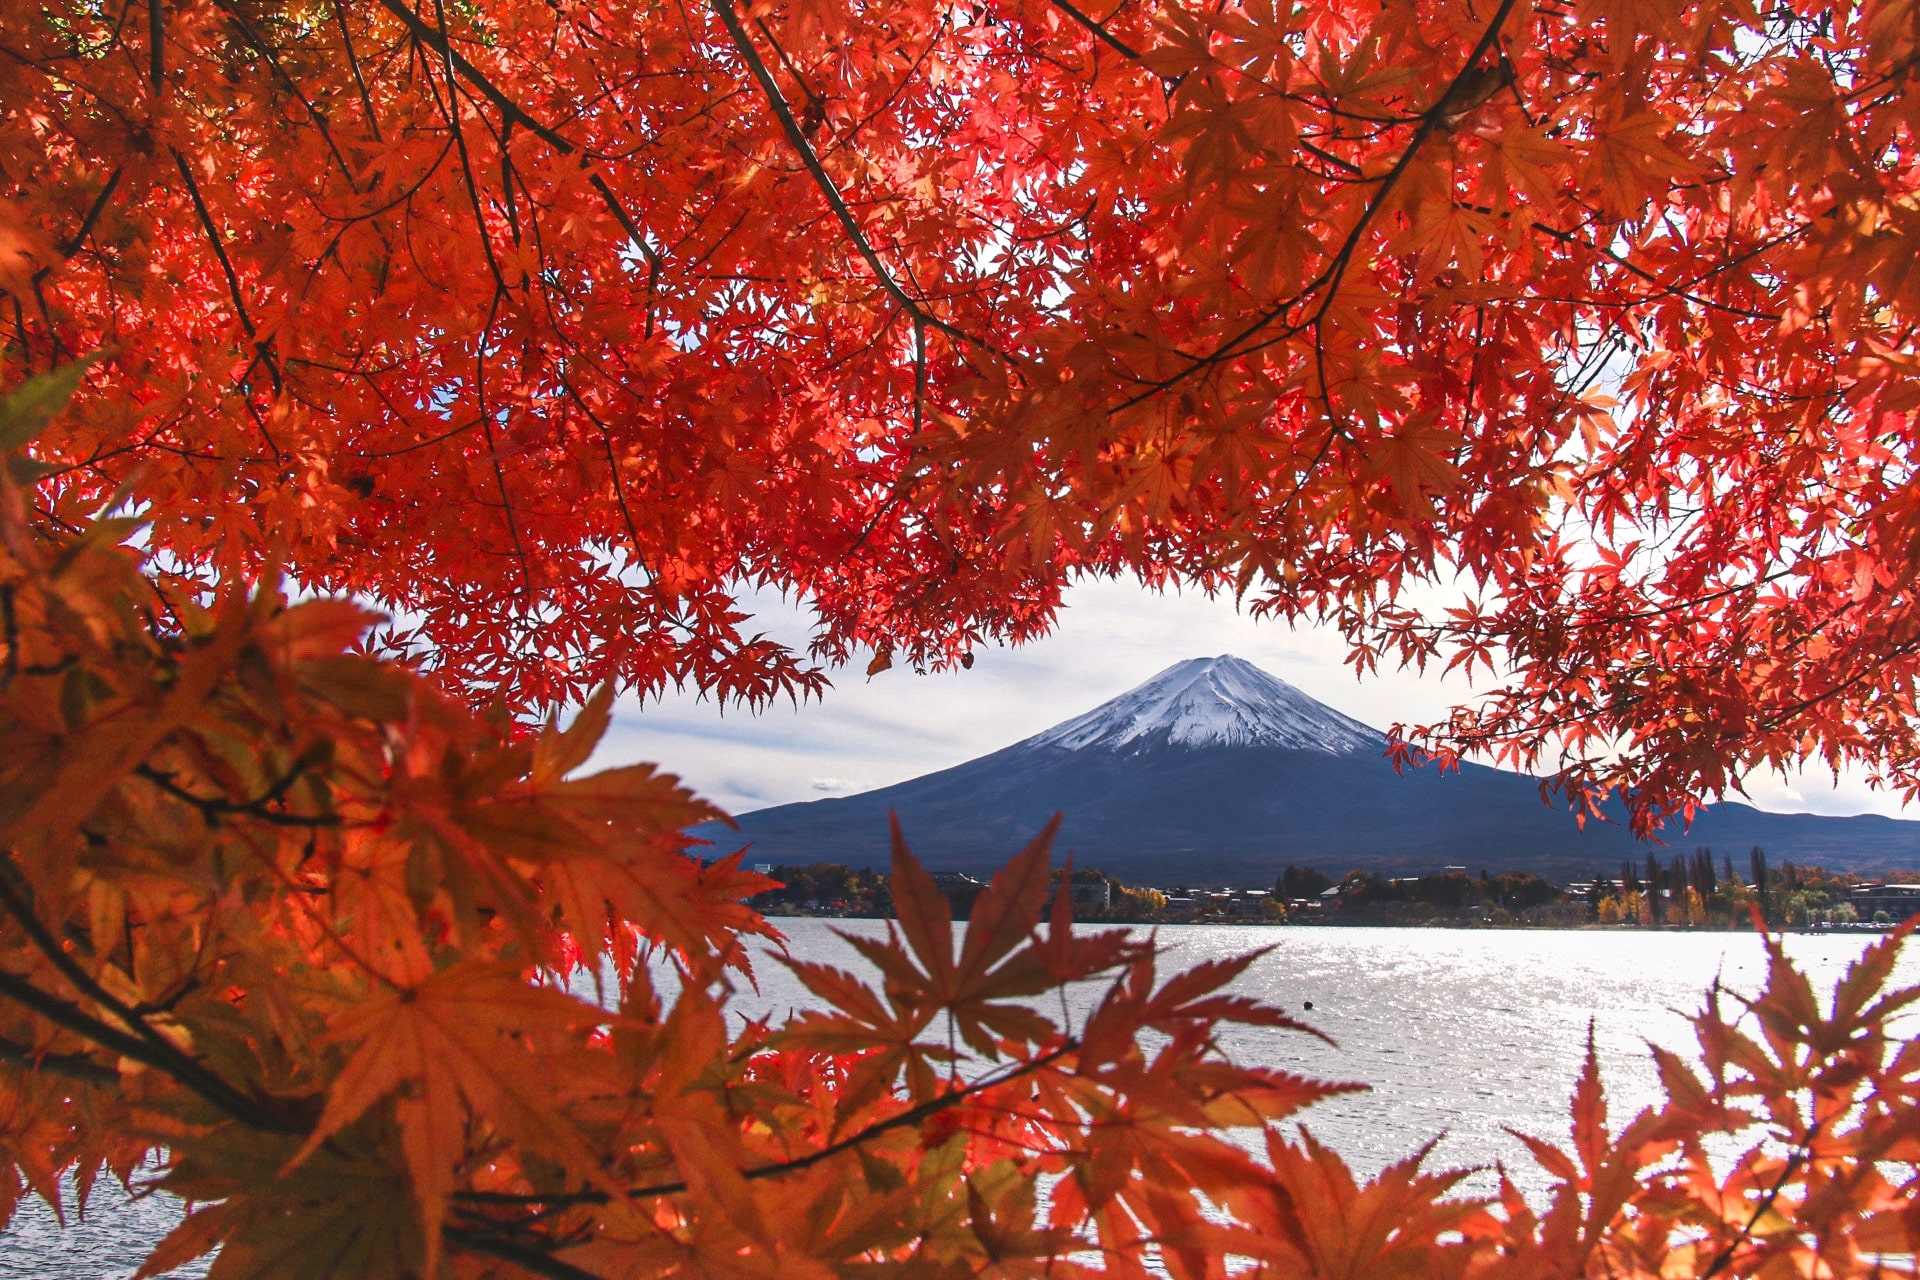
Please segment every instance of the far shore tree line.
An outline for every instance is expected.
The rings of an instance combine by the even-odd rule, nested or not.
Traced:
[[[1617,874],[1562,885],[1524,870],[1471,874],[1458,866],[1423,875],[1398,876],[1355,869],[1337,879],[1322,870],[1288,863],[1269,889],[1205,888],[1183,883],[1159,887],[1126,883],[1093,867],[1071,872],[1076,885],[1107,885],[1105,906],[1075,905],[1075,918],[1095,923],[1318,923],[1492,927],[1578,927],[1592,925],[1670,929],[1738,929],[1750,927],[1755,910],[1772,929],[1897,923],[1883,910],[1863,915],[1853,901],[1857,889],[1879,881],[1784,860],[1774,868],[1761,847],[1749,849],[1743,876],[1736,873],[1732,856],[1703,847],[1663,862],[1651,851],[1641,867],[1624,859]],[[779,884],[757,896],[752,905],[769,914],[886,918],[894,911],[884,872],[824,862],[773,866],[769,875]],[[985,885],[967,873],[946,872],[935,876],[957,919],[965,919]],[[1920,873],[1894,873],[1890,880],[1920,880]]]
[[[1774,869],[1762,847],[1754,846],[1748,851],[1744,877],[1736,873],[1733,856],[1721,854],[1717,865],[1714,850],[1702,846],[1689,856],[1676,854],[1665,863],[1649,852],[1641,869],[1624,860],[1617,878],[1595,883],[1591,897],[1598,923],[1661,928],[1739,928],[1750,922],[1756,910],[1770,928],[1794,928],[1865,923],[1897,923],[1882,909],[1864,920],[1852,899],[1857,888],[1874,882],[1855,874],[1830,872],[1819,866],[1800,866],[1787,859]],[[1915,880],[1913,873],[1895,873],[1889,880]]]

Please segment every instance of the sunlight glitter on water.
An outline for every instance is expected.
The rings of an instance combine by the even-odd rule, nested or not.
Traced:
[[[1692,1041],[1683,1013],[1699,1008],[1716,975],[1731,992],[1752,993],[1766,977],[1761,942],[1751,934],[1602,931],[1477,931],[1286,927],[1163,926],[1161,973],[1262,947],[1273,948],[1238,979],[1233,990],[1279,1006],[1331,1035],[1337,1048],[1294,1032],[1235,1028],[1223,1040],[1236,1059],[1323,1078],[1367,1082],[1371,1092],[1335,1098],[1307,1112],[1304,1123],[1363,1172],[1372,1172],[1444,1133],[1431,1159],[1436,1166],[1485,1166],[1503,1160],[1521,1188],[1536,1192],[1545,1183],[1506,1126],[1557,1139],[1566,1134],[1568,1097],[1592,1026],[1616,1125],[1659,1097],[1648,1041],[1686,1052]],[[61,1231],[46,1206],[31,1201],[0,1239],[0,1279],[16,1280],[127,1280],[153,1242],[178,1220],[178,1205],[161,1196],[129,1206],[101,1193],[86,1220]],[[830,929],[880,933],[883,921],[781,919],[794,954],[860,971],[861,961]],[[1845,968],[1873,939],[1859,936],[1793,935],[1786,947],[1820,992],[1829,992]],[[740,1014],[778,1018],[815,1002],[782,966],[764,957],[755,967],[761,990],[737,997]],[[1909,948],[1894,976],[1897,985],[1920,983],[1920,949]],[[1077,1023],[1097,998],[1098,987],[1082,987],[1068,1006]],[[1483,1173],[1465,1184],[1470,1191],[1490,1191],[1493,1177]]]

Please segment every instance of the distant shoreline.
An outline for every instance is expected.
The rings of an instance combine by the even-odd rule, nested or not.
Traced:
[[[1476,923],[1442,920],[1421,922],[1353,919],[1262,920],[1258,919],[1152,920],[1090,919],[1075,919],[1076,924],[1109,928],[1222,927],[1270,929],[1390,929],[1420,932],[1440,930],[1467,932],[1568,932],[1640,935],[1651,934],[1752,935],[1755,931],[1747,925],[1727,926],[1673,927],[1591,923],[1530,923],[1526,922]],[[1769,930],[1775,933],[1810,936],[1880,936],[1897,930],[1898,924],[1863,923],[1840,926],[1787,926]],[[766,920],[803,919],[890,919],[894,917],[861,912],[787,910],[761,913]],[[966,924],[965,917],[958,917],[955,924]]]
[[[1757,914],[1771,927],[1809,933],[1882,933],[1920,912],[1920,875],[1904,881],[1873,881],[1787,861],[1774,868],[1761,848],[1752,849],[1743,875],[1704,848],[1662,864],[1650,855],[1642,868],[1624,862],[1617,873],[1560,885],[1523,869],[1473,875],[1457,864],[1418,876],[1389,876],[1354,869],[1337,880],[1321,870],[1287,864],[1267,888],[1212,888],[1185,882],[1162,886],[1132,885],[1094,868],[1056,871],[1051,892],[1070,894],[1073,917],[1086,922],[1149,925],[1183,923],[1473,929],[1577,929],[1700,932],[1751,932]],[[766,914],[808,918],[886,918],[894,914],[890,877],[872,868],[816,863],[793,866],[759,864],[753,869],[774,883],[746,903]],[[955,919],[966,919],[989,886],[967,872],[948,870],[929,873]]]

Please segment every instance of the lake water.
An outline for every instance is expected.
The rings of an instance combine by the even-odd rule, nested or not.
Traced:
[[[1473,931],[1288,927],[1162,926],[1163,971],[1271,945],[1235,987],[1303,1017],[1338,1041],[1333,1048],[1304,1035],[1260,1029],[1235,1030],[1225,1042],[1235,1058],[1325,1078],[1366,1082],[1372,1092],[1335,1099],[1306,1113],[1303,1121],[1358,1168],[1370,1173],[1444,1132],[1434,1163],[1482,1167],[1503,1160],[1523,1188],[1543,1185],[1507,1125],[1559,1139],[1567,1127],[1567,1099],[1582,1057],[1589,1022],[1594,1029],[1616,1124],[1659,1096],[1647,1041],[1683,1050],[1691,1043],[1683,1013],[1697,1008],[1716,974],[1734,991],[1752,991],[1764,977],[1763,949],[1754,935],[1576,931]],[[178,1220],[178,1208],[159,1197],[130,1205],[99,1196],[86,1222],[60,1229],[43,1205],[29,1201],[0,1241],[0,1277],[40,1280],[126,1280],[149,1245]],[[829,929],[881,932],[881,921],[776,920],[798,955],[860,969],[858,959]],[[1871,938],[1797,934],[1787,948],[1825,993]],[[811,1000],[779,964],[759,964],[760,992],[738,1000],[742,1013],[780,1015]],[[1902,985],[1920,983],[1920,948],[1909,947],[1895,976]],[[1487,1191],[1491,1177],[1482,1174],[1467,1185]],[[1090,1005],[1094,992],[1082,992],[1075,1013]]]

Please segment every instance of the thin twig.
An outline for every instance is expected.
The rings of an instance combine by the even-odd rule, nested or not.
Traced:
[[[1256,351],[1319,324],[1330,311],[1363,237],[1424,145],[1457,111],[1461,96],[1487,54],[1495,48],[1503,27],[1517,0],[1502,0],[1462,67],[1443,94],[1419,117],[1417,131],[1393,164],[1378,180],[1378,187],[1331,259],[1312,280],[1285,301],[1270,306],[1206,354],[1187,356],[1187,368],[1149,384],[1145,389],[1113,407],[1115,411],[1129,408],[1161,394],[1202,371],[1230,359]],[[1281,334],[1254,342],[1271,324],[1318,293],[1321,299],[1308,318],[1287,326]]]
[[[334,0],[333,7],[341,34],[343,48],[360,97],[364,113],[367,117],[369,132],[376,142],[382,142],[378,121],[351,37],[342,0]]]
[[[856,250],[883,291],[910,316],[960,342],[990,350],[987,343],[930,313],[921,302],[908,294],[882,260],[817,155],[771,73],[755,49],[730,0],[710,0],[713,7],[787,137]]]
[[[561,154],[579,157],[582,168],[589,170],[589,181],[615,218],[629,234],[639,252],[657,268],[657,256],[640,232],[635,219],[624,207],[602,175],[592,168],[592,160],[570,141],[520,106],[473,64],[455,50],[450,37],[417,15],[401,0],[379,0],[382,7],[400,19],[413,37],[441,54],[453,69],[501,112],[503,120],[509,120],[532,132]]]
[[[876,1137],[896,1129],[914,1125],[985,1090],[1007,1084],[1043,1068],[1080,1048],[1078,1040],[1069,1040],[1056,1048],[1000,1074],[952,1091],[870,1125],[838,1141],[796,1158],[740,1171],[740,1176],[747,1180],[761,1180],[800,1171],[858,1147]],[[481,1205],[517,1205],[565,1203],[605,1203],[606,1193],[595,1190],[544,1196],[509,1193],[456,1192],[452,1198],[461,1203]],[[685,1181],[631,1188],[626,1194],[635,1200],[684,1193],[689,1187]]]
[[[1754,1229],[1765,1215],[1770,1211],[1794,1173],[1810,1159],[1811,1143],[1824,1125],[1824,1121],[1816,1121],[1784,1163],[1779,1175],[1754,1206],[1748,1220],[1740,1229],[1733,1240],[1726,1243],[1706,1269],[1699,1274],[1699,1280],[1710,1280],[1729,1265],[1740,1244],[1751,1240]]]
[[[143,763],[134,767],[132,772],[172,797],[198,809],[211,827],[222,817],[233,816],[250,817],[274,826],[305,828],[329,828],[343,825],[338,815],[307,815],[280,813],[268,807],[278,801],[306,771],[300,768],[293,769],[264,794],[249,801],[235,802],[216,797],[202,797],[179,785],[169,774]]]

